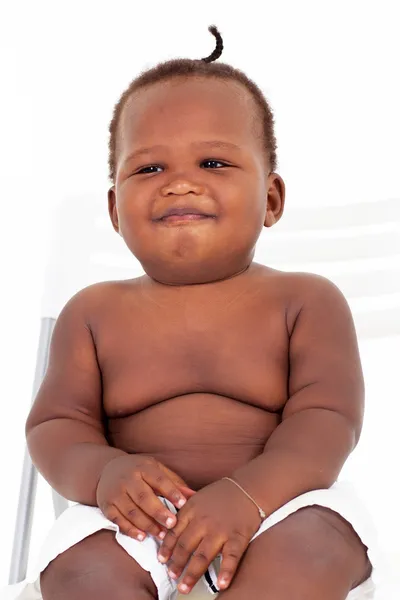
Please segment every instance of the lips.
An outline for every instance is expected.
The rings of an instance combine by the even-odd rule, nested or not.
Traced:
[[[159,219],[160,220],[166,219],[170,217],[183,217],[187,216],[187,217],[191,216],[204,217],[214,217],[215,215],[209,213],[203,210],[193,207],[188,206],[184,207],[171,207],[166,211],[164,213]]]
[[[178,222],[187,221],[193,221],[204,220],[212,218],[212,217],[204,215],[194,214],[186,214],[184,215],[172,215],[162,218],[161,221],[166,222],[173,222],[180,221]]]

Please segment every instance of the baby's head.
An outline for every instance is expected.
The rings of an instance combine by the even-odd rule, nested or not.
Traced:
[[[110,215],[114,228],[122,237],[149,277],[162,284],[181,285],[206,283],[229,278],[245,270],[253,260],[257,240],[264,226],[271,227],[282,215],[285,197],[285,187],[282,179],[276,172],[276,145],[273,114],[260,89],[243,73],[226,64],[211,62],[221,55],[222,39],[215,27],[209,27],[218,40],[216,48],[209,58],[199,60],[177,59],[162,63],[133,80],[116,105],[110,125],[109,158],[109,175],[113,184],[108,193]],[[171,209],[186,209],[200,212],[203,216],[169,219],[163,216]]]

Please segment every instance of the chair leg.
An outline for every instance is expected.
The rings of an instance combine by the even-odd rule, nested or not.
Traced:
[[[26,447],[21,482],[19,501],[18,505],[10,570],[9,577],[9,584],[15,584],[25,579],[27,569],[32,526],[37,485],[37,471],[31,460],[28,449]]]
[[[37,485],[37,471],[32,462],[28,449],[26,447],[21,479],[19,500],[17,512],[13,546],[9,577],[9,584],[15,584],[25,579],[27,570],[32,526]],[[32,402],[34,401],[47,369],[48,364],[49,350],[53,328],[56,320],[52,318],[42,318],[36,364],[36,368],[34,381]]]

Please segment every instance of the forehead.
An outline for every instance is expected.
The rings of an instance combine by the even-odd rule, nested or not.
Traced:
[[[259,146],[260,121],[258,108],[249,91],[239,82],[208,77],[209,78],[192,77],[185,79],[181,77],[153,84],[134,92],[125,106],[121,116],[119,128],[119,146],[127,150],[142,144],[150,145],[160,143],[160,139],[172,143],[185,143],[185,139],[193,141],[194,136],[199,139],[221,139],[243,144]]]

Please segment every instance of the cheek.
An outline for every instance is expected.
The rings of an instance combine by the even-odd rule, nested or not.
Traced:
[[[266,202],[259,191],[260,190],[249,189],[248,194],[244,195],[235,203],[234,210],[231,210],[231,214],[234,219],[250,230],[258,230],[262,228],[264,222],[266,211]]]
[[[129,223],[129,227],[131,228],[143,221],[143,219],[148,219],[150,215],[150,209],[149,196],[143,193],[137,186],[131,185],[127,182],[123,189],[119,191],[118,198],[118,204],[117,204],[120,220]]]

